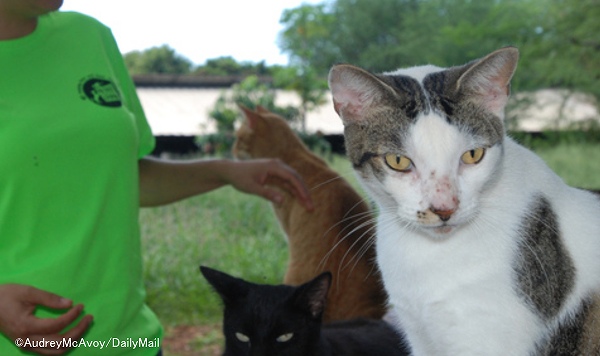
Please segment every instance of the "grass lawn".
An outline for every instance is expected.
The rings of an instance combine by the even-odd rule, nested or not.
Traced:
[[[276,283],[282,281],[287,257],[286,243],[269,204],[259,198],[242,194],[229,187],[208,194],[164,207],[144,209],[141,214],[146,283],[149,303],[166,324],[190,323],[194,324],[219,320],[221,311],[216,297],[199,272],[199,266],[204,265],[223,270],[231,274],[266,283]]]
[[[140,216],[144,254],[146,288],[148,292],[148,302],[171,333],[178,332],[177,325],[200,325],[204,327],[203,337],[191,336],[189,346],[198,351],[205,350],[204,355],[215,354],[215,346],[222,343],[219,327],[221,309],[219,300],[202,277],[198,269],[199,265],[203,264],[252,281],[277,284],[281,282],[286,268],[287,254],[287,245],[269,203],[259,198],[240,193],[231,188],[223,188],[213,192],[164,207],[143,209]],[[572,144],[539,150],[539,154],[569,185],[600,190],[600,145],[586,144]],[[344,157],[334,157],[332,166],[352,182],[356,184],[349,162]],[[174,354],[167,352],[165,356]]]
[[[592,189],[600,190],[600,145],[588,144],[571,144],[538,150],[537,152],[556,173],[564,179],[567,184],[578,187]]]

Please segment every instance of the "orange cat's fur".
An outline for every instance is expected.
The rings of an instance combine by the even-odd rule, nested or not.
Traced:
[[[387,297],[380,279],[380,274],[375,262],[375,250],[372,243],[374,232],[373,215],[361,196],[337,173],[329,168],[325,162],[310,151],[282,118],[259,106],[256,112],[242,107],[246,120],[238,131],[233,153],[239,159],[258,158],[277,158],[289,165],[301,175],[310,191],[315,207],[314,211],[307,211],[292,195],[287,194],[284,203],[274,207],[277,217],[288,238],[289,248],[289,262],[284,284],[297,285],[307,282],[323,271],[331,271],[334,277],[328,297],[324,321],[342,320],[357,317],[381,318],[385,314]]]

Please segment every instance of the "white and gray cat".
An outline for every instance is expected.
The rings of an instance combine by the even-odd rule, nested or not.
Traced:
[[[428,65],[379,74],[373,74],[354,66],[342,64],[332,67],[329,78],[335,109],[343,121],[347,153],[364,187],[378,205],[377,257],[386,289],[398,318],[398,325],[405,333],[414,355],[600,355],[600,198],[588,192],[569,187],[534,154],[506,136],[503,121],[511,79],[518,63],[518,49],[507,47],[464,65],[445,69]]]

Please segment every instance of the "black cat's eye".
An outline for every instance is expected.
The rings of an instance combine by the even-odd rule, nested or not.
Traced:
[[[465,152],[461,157],[461,161],[466,164],[476,164],[480,162],[483,158],[485,153],[485,148],[477,148]]]
[[[401,172],[408,172],[412,168],[413,164],[409,158],[405,156],[392,153],[385,154],[385,161],[388,166],[392,169]]]
[[[292,333],[287,333],[285,334],[281,335],[275,339],[277,340],[275,341],[282,343],[290,341],[293,338],[294,334]]]
[[[240,333],[241,332],[236,332],[235,335],[236,337],[240,342],[247,343],[250,341],[249,337],[244,334]]]

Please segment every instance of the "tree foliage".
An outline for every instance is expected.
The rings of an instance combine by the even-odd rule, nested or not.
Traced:
[[[193,63],[186,58],[178,54],[171,48],[167,45],[151,48],[144,51],[133,51],[124,55],[124,60],[131,75],[140,74],[149,74],[153,73],[166,74],[186,74],[190,73]]]
[[[545,22],[539,26],[540,42],[533,48],[531,56],[540,74],[530,79],[537,85],[581,90],[593,94],[600,100],[600,87],[597,83],[600,79],[600,20],[600,3],[596,0],[549,0],[547,4]]]
[[[194,70],[194,74],[199,75],[221,75],[223,76],[228,75],[243,76],[258,75],[258,76],[271,74],[271,68],[268,67],[264,61],[256,63],[248,62],[237,62],[232,56],[225,56],[212,59],[208,59],[204,65],[199,66]]]
[[[276,71],[274,78],[274,86],[288,90],[294,91],[299,97],[301,101],[300,107],[298,111],[297,118],[300,123],[300,132],[306,132],[306,114],[316,108],[325,103],[325,94],[328,89],[326,80],[315,71],[312,67],[308,66],[292,66]]]
[[[354,64],[376,72],[393,70],[397,68],[428,63],[443,66],[457,65],[482,56],[500,47],[511,45],[519,47],[522,57],[513,85],[520,90],[531,90],[548,87],[557,87],[585,91],[600,97],[600,87],[596,84],[600,77],[600,20],[600,6],[596,0],[349,0],[337,0],[326,3],[302,6],[285,12],[280,21],[284,26],[279,41],[281,49],[293,58],[300,58],[324,77],[332,64],[342,62]]]
[[[158,47],[154,47],[141,51],[132,51],[124,55],[125,62],[130,74],[172,74],[195,75],[226,76],[238,76],[242,77],[254,75],[261,76],[270,76],[280,66],[269,66],[263,61],[257,63],[247,62],[237,62],[232,56],[226,56],[209,59],[202,65],[195,66],[191,61],[177,53],[175,50],[166,45]]]

